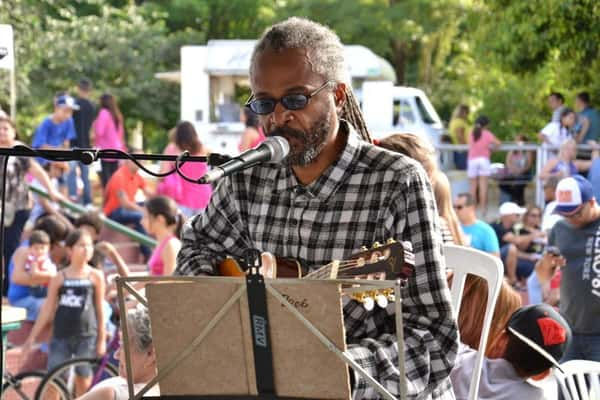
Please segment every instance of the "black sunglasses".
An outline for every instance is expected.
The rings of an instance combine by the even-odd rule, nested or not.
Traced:
[[[333,80],[329,80],[311,93],[307,94],[291,94],[283,96],[279,99],[269,98],[253,99],[254,95],[252,95],[245,105],[251,109],[255,114],[262,115],[268,115],[274,111],[277,103],[279,102],[288,110],[300,110],[306,107],[310,99],[332,83],[336,82]]]

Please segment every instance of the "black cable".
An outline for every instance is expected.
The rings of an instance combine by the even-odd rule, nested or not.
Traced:
[[[175,161],[175,170],[179,176],[180,176],[185,180],[192,183],[200,184],[199,179],[200,181],[200,177],[196,179],[190,178],[183,173],[180,168],[180,165],[183,165],[185,162],[184,158],[189,157],[189,151],[185,151],[179,155]]]
[[[85,164],[89,164],[102,158],[109,158],[128,159],[135,163],[142,170],[153,177],[163,178],[174,173],[178,174],[185,180],[194,183],[198,183],[198,179],[193,179],[188,177],[180,170],[179,166],[185,164],[185,162],[194,161],[206,162],[210,165],[219,165],[229,160],[229,156],[218,154],[210,154],[208,157],[204,156],[191,156],[187,150],[177,156],[175,160],[175,167],[165,172],[161,173],[153,172],[140,163],[139,160],[151,160],[168,161],[174,156],[158,155],[146,155],[132,154],[116,149],[105,149],[101,150],[95,149],[50,150],[41,150],[32,148],[23,144],[13,147],[14,150],[21,151],[19,155],[28,156],[36,156],[51,161],[71,161],[74,159],[73,155],[78,154],[79,161]]]
[[[150,170],[143,166],[143,164],[138,161],[135,157],[128,153],[124,152],[120,150],[112,149],[108,149],[104,150],[99,150],[97,155],[114,156],[119,154],[135,163],[137,166],[149,175],[161,178],[165,177],[175,172],[176,170],[175,168],[163,173],[157,173]]]
[[[6,193],[6,178],[8,162],[9,156],[5,156],[4,161],[2,167],[3,176],[2,183],[2,189],[1,202],[2,212],[0,218],[0,248],[2,252],[0,259],[0,265],[1,269],[0,274],[0,290],[4,291],[4,282],[5,266],[8,265],[9,261],[4,259],[4,252],[5,242],[4,233],[5,229],[4,225],[6,209],[5,207]],[[7,276],[6,279],[10,279]]]

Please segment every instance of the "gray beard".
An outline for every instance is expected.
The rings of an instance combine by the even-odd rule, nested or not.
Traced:
[[[286,166],[305,166],[310,164],[316,160],[316,159],[321,153],[325,146],[331,124],[326,114],[322,119],[313,126],[309,134],[304,138],[305,146],[302,152],[296,153],[290,153],[283,161]],[[300,139],[302,138],[298,137],[296,138]]]

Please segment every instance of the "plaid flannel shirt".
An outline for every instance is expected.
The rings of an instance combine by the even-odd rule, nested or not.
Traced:
[[[342,154],[318,179],[306,186],[299,183],[291,169],[285,165],[263,164],[225,178],[219,183],[205,212],[189,220],[184,229],[175,274],[184,275],[214,274],[216,266],[228,255],[241,258],[244,250],[250,247],[270,252],[279,257],[294,257],[309,271],[336,259],[346,259],[363,245],[370,246],[376,241],[383,242],[388,238],[412,242],[415,256],[416,272],[402,292],[407,389],[411,398],[453,399],[449,376],[457,350],[457,328],[452,313],[445,272],[436,206],[430,185],[422,167],[410,158],[381,149],[360,139],[351,126],[342,120],[339,133],[347,132],[347,143]],[[349,353],[368,372],[393,394],[399,395],[398,348],[395,333],[394,306],[367,312],[357,301],[345,299],[343,312]],[[355,399],[375,399],[380,396],[356,373],[352,392]]]

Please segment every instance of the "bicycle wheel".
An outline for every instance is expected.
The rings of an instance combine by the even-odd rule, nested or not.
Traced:
[[[2,387],[2,392],[0,398],[3,400],[32,400],[35,398],[35,394],[46,374],[44,371],[32,371],[28,372],[24,372],[16,375],[4,374],[5,381]],[[59,398],[65,398],[67,394],[66,389],[61,382],[48,381],[48,386],[57,393]]]
[[[93,385],[102,380],[118,375],[118,370],[113,364],[107,363],[101,368],[102,358],[77,358],[63,362],[47,373],[36,391],[35,396],[36,400],[52,400],[56,399],[63,400],[69,400],[80,396],[89,390]],[[61,399],[58,395],[55,388],[53,388],[52,382],[60,382],[65,389],[66,397]],[[88,379],[82,379],[81,376],[88,376]]]

